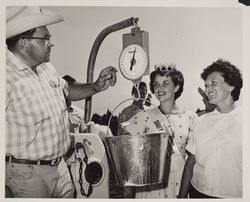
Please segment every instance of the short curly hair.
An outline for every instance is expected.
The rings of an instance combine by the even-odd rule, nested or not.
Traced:
[[[184,79],[183,75],[180,71],[176,69],[176,65],[172,64],[168,65],[155,65],[155,69],[150,75],[150,82],[149,84],[151,92],[154,94],[154,82],[157,75],[169,77],[171,78],[174,84],[174,86],[179,86],[179,89],[175,92],[174,96],[174,100],[175,100],[180,97],[183,91],[184,83]]]
[[[214,72],[220,72],[224,78],[224,81],[229,85],[234,87],[233,92],[232,90],[231,95],[234,101],[237,101],[239,98],[240,92],[243,85],[242,75],[241,74],[239,69],[228,61],[227,60],[219,59],[218,60],[212,63],[212,64],[205,68],[201,74],[201,78],[205,81],[210,74]]]

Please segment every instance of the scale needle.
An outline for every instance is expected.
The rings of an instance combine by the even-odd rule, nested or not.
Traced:
[[[135,59],[136,46],[134,52],[133,50],[134,54],[133,52],[133,57],[132,57],[131,61],[130,72],[132,70],[133,66],[135,64],[135,60],[134,57]]]

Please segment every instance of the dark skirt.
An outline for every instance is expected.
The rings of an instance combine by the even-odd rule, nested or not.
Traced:
[[[189,198],[219,198],[217,197],[206,195],[204,194],[195,189],[192,185],[190,185],[189,192]]]

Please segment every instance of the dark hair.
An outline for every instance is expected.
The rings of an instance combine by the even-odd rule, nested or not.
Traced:
[[[231,93],[232,98],[236,101],[239,99],[240,92],[243,85],[243,82],[241,74],[238,68],[229,62],[229,61],[221,59],[219,59],[213,63],[209,66],[205,68],[201,74],[201,78],[205,81],[210,74],[214,72],[220,72],[224,78],[224,81],[229,85],[234,87],[234,88]]]
[[[147,88],[147,86],[145,82],[140,82],[139,85],[139,89],[143,89],[141,88],[145,87]],[[136,95],[138,93],[136,88],[134,85],[131,92],[132,95]]]
[[[36,28],[29,30],[22,33],[14,36],[10,38],[7,39],[6,42],[7,45],[9,50],[11,50],[11,51],[15,49],[16,45],[20,39],[25,38],[27,38],[32,37],[36,29]]]
[[[174,84],[174,86],[179,86],[179,89],[175,92],[174,97],[175,101],[178,97],[179,98],[183,91],[184,82],[184,78],[182,73],[178,70],[176,68],[174,64],[169,64],[171,65],[155,65],[155,69],[150,75],[150,84],[149,82],[151,92],[154,94],[154,82],[155,78],[157,75],[169,77],[171,78]]]

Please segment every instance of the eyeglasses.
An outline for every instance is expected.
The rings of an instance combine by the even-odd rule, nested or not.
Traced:
[[[52,34],[48,35],[45,37],[23,37],[26,39],[39,39],[44,41],[46,45],[47,45],[50,40],[50,39],[52,35],[50,35]]]

